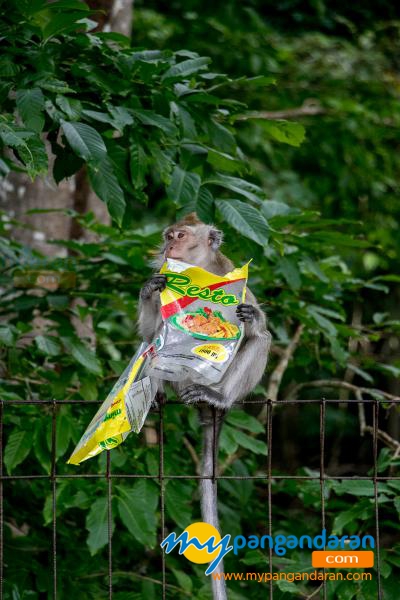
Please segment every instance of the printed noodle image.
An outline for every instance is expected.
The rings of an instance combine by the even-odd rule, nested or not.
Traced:
[[[207,307],[205,307],[194,313],[185,314],[179,318],[179,325],[184,329],[191,333],[196,333],[215,338],[233,338],[238,336],[239,332],[239,328],[234,324],[226,321],[223,317],[221,313],[217,311],[213,311]]]

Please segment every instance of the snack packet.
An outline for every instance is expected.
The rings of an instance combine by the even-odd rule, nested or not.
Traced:
[[[157,378],[173,381],[189,379],[197,383],[216,383],[220,381],[238,349],[243,335],[243,325],[236,316],[236,307],[245,300],[246,286],[248,274],[248,265],[237,268],[221,277],[198,267],[173,259],[168,259],[159,272],[166,275],[167,281],[165,290],[161,292],[161,311],[164,324],[160,339],[159,347],[151,362],[150,373]]]
[[[157,391],[157,384],[153,378],[147,375],[151,359],[156,352],[156,344],[147,344],[143,342],[125,370],[118,380],[93,418],[71,456],[67,462],[76,465],[98,454],[104,450],[114,448],[124,441],[128,434],[132,431],[139,433],[142,427],[153,400]]]
[[[236,316],[236,306],[245,300],[248,264],[222,276],[215,275],[201,268],[169,258],[160,271],[167,276],[167,287],[160,295],[163,326],[161,334],[149,345],[143,342],[125,370],[93,418],[67,463],[77,465],[107,449],[111,449],[123,442],[132,430],[139,434],[156,393],[158,386],[157,379],[176,381],[187,379],[199,383],[219,383],[236,353],[243,336],[243,325]]]

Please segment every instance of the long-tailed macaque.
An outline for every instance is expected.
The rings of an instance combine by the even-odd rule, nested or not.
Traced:
[[[246,289],[246,303],[239,304],[237,308],[237,316],[244,324],[244,336],[236,355],[220,382],[212,385],[200,385],[189,380],[172,384],[182,400],[189,404],[198,404],[203,430],[201,501],[203,521],[210,523],[219,530],[216,483],[213,477],[214,449],[217,443],[223,416],[233,403],[247,396],[259,382],[265,370],[271,341],[271,336],[266,327],[266,318],[251,291]],[[234,268],[232,262],[219,250],[222,240],[222,233],[213,226],[202,223],[193,212],[164,231],[164,242],[154,263],[155,268],[159,269],[167,257],[177,259],[202,268],[217,275],[223,275]],[[156,272],[145,284],[140,292],[139,313],[139,330],[144,340],[151,342],[160,331],[162,324],[159,293],[166,287],[166,276]],[[223,578],[221,582],[212,580],[214,600],[225,600],[226,594]],[[222,562],[218,569],[223,570]]]

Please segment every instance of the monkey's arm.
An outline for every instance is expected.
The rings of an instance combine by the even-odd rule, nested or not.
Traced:
[[[245,303],[239,304],[237,308],[236,313],[239,319],[240,320],[245,323],[244,333],[246,337],[251,337],[265,331],[267,326],[265,313],[260,308],[256,299],[252,292],[247,287],[246,292],[246,296]]]
[[[160,300],[159,293],[165,289],[166,285],[166,279],[165,275],[159,274],[154,274],[144,285],[140,292],[138,321],[139,331],[144,341],[151,342],[160,328],[162,320],[160,310]]]
[[[219,408],[228,409],[234,402],[243,398],[251,392],[261,379],[266,367],[271,341],[271,334],[266,328],[266,317],[259,307],[256,300],[251,292],[247,289],[246,302],[237,307],[238,318],[245,323],[244,336],[242,344],[220,383],[213,386],[209,386],[194,384],[187,387],[181,392],[181,398],[188,403],[195,403],[203,401]]]
[[[249,394],[260,381],[266,368],[272,336],[267,329],[267,323],[265,314],[260,308],[256,299],[251,291],[247,288],[245,302],[237,307],[237,314],[239,319],[244,322],[244,339],[235,358],[226,372],[222,381],[221,393],[224,399],[226,408],[230,407],[234,402],[243,398]]]
[[[234,402],[243,398],[249,394],[260,381],[264,373],[267,363],[272,337],[269,331],[266,330],[256,335],[245,339],[234,360],[227,370],[220,384],[220,391],[224,401],[224,407],[229,408]]]

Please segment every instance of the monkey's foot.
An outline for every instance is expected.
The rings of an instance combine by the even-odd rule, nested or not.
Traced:
[[[195,404],[199,402],[205,402],[213,406],[220,408],[224,408],[226,403],[225,403],[222,395],[215,391],[203,385],[194,384],[189,386],[182,391],[180,395],[182,400],[187,404]]]
[[[251,322],[256,319],[258,315],[258,311],[256,307],[250,304],[242,303],[237,306],[236,310],[236,314],[239,320],[245,322]]]

